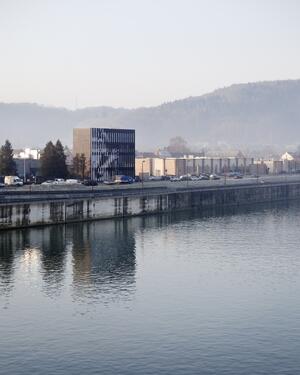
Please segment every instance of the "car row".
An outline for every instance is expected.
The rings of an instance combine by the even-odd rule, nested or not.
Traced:
[[[213,180],[219,180],[220,178],[220,176],[213,174],[210,175],[206,174],[202,174],[198,176],[190,175],[182,175],[179,177],[172,177],[171,176],[170,181],[174,182],[179,181],[194,181]]]
[[[165,181],[165,180],[173,182],[182,181],[191,181],[214,180],[219,180],[221,176],[214,174],[207,174],[203,173],[198,176],[187,174],[179,176],[151,176],[143,181],[142,181],[140,177],[133,178],[129,176],[123,175],[119,175],[115,176],[113,180],[105,180],[100,182],[98,181],[88,179],[80,180],[72,178],[66,179],[59,178],[51,179],[42,182],[41,185],[45,186],[60,185],[73,185],[96,186],[102,183],[106,185],[125,184],[131,184],[135,182],[158,181]],[[3,182],[0,178],[0,187],[11,186],[23,186],[23,180],[16,176],[6,176]],[[237,172],[231,172],[223,175],[224,178],[228,177],[229,178],[239,179],[243,178],[243,175]]]
[[[41,185],[76,185],[81,184],[85,186],[97,186],[97,185],[102,183],[107,185],[118,184],[130,184],[136,181],[135,180],[135,179],[129,176],[123,175],[116,175],[113,180],[109,180],[99,181],[89,179],[85,179],[81,181],[76,179],[66,179],[66,180],[59,178],[57,178],[53,180],[47,180],[41,183]]]
[[[41,183],[41,185],[71,185],[80,184],[80,181],[76,179],[66,179],[66,180],[61,178],[57,178],[53,180],[47,180]]]

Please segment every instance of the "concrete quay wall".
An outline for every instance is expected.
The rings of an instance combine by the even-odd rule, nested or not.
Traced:
[[[168,212],[187,209],[194,209],[201,210],[206,208],[250,204],[296,199],[300,199],[300,183],[289,183],[285,184],[265,184],[253,186],[231,186],[206,189],[197,189],[181,191],[169,191],[162,193],[156,193],[121,196],[86,198],[51,200],[51,196],[42,200],[0,204],[0,230],[45,225],[113,218]]]

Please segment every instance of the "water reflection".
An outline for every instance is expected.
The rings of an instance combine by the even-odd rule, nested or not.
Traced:
[[[116,296],[122,295],[124,296],[133,291],[135,283],[135,240],[133,226],[131,221],[123,220],[99,222],[88,224],[79,224],[67,229],[67,236],[72,244],[73,290],[74,294],[74,298],[90,298],[94,299],[109,294]]]
[[[14,239],[10,234],[10,232],[6,232],[1,234],[0,239],[0,295],[9,295],[13,286],[13,282],[14,262],[15,262],[13,248],[15,248],[15,244],[16,236]]]
[[[41,243],[37,246],[41,249],[40,254],[40,260],[41,272],[44,282],[44,291],[47,295],[52,296],[58,295],[61,291],[64,285],[66,262],[67,249],[66,246],[65,234],[66,228],[62,225],[60,226],[52,226],[41,230]]]
[[[300,281],[299,223],[300,217],[300,204],[292,202],[289,207],[285,204],[252,206],[222,210],[191,211],[172,214],[34,229],[23,231],[0,232],[0,362],[6,374],[37,374],[43,369],[43,374],[65,373],[77,375],[86,374],[200,374],[297,374],[300,367],[299,348],[300,306],[298,300]]]
[[[41,228],[0,232],[0,295],[9,296],[17,280],[27,278],[28,283],[32,284],[32,280],[36,280],[36,286],[41,289],[44,295],[54,298],[65,292],[74,299],[81,300],[91,299],[116,298],[120,296],[127,297],[135,291],[136,257],[136,241],[143,252],[145,237],[155,245],[156,230],[164,229],[163,241],[165,245],[176,238],[178,233],[173,233],[164,228],[182,222],[184,227],[190,227],[193,220],[202,220],[227,217],[239,214],[240,220],[245,216],[254,211],[258,212],[272,209],[274,216],[258,216],[259,220],[270,220],[276,216],[276,211],[281,217],[284,211],[298,210],[299,203],[285,203],[273,205],[259,205],[240,208],[236,207],[198,211],[181,212],[122,220],[112,220],[89,223],[81,223],[64,226],[52,226]],[[226,237],[225,230],[218,234]],[[71,294],[65,291],[71,287]],[[222,219],[224,228],[227,222]],[[180,241],[180,234],[176,241]]]
[[[99,298],[100,294],[110,294],[114,296],[130,294],[134,290],[135,278],[135,237],[132,222],[125,220],[111,221],[55,226],[25,230],[6,231],[0,233],[0,293],[9,295],[15,282],[27,275],[30,283],[34,280],[46,296],[56,298],[68,288],[71,287],[73,292],[73,298]],[[42,282],[38,282],[38,278],[42,278]]]

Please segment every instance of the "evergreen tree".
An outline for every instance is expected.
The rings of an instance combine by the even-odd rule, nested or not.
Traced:
[[[66,161],[66,157],[64,151],[63,145],[61,143],[58,139],[55,145],[51,141],[47,143],[41,156],[41,175],[46,178],[67,178],[68,172]]]
[[[56,176],[56,149],[51,140],[46,145],[41,155],[40,161],[41,163],[40,171],[42,176],[46,178],[55,178]]]
[[[66,163],[66,156],[64,152],[64,148],[60,140],[57,140],[55,147],[56,151],[56,177],[61,178],[66,178],[68,174],[68,171]]]
[[[13,151],[11,143],[7,139],[5,143],[1,148],[0,151],[0,174],[3,175],[15,175],[16,173],[16,164],[14,160],[13,159]]]

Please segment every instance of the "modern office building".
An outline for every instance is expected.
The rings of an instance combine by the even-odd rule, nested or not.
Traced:
[[[86,158],[86,176],[94,180],[111,180],[117,175],[135,176],[135,130],[129,129],[92,128],[75,128],[73,131],[73,156],[84,154]]]

